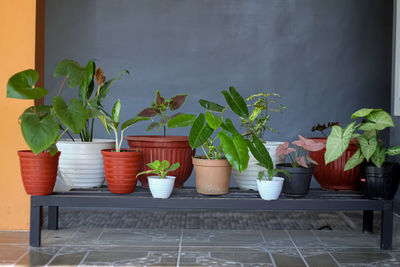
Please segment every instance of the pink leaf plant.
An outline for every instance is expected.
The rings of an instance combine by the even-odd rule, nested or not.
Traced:
[[[299,139],[300,140],[292,141],[292,145],[296,146],[298,148],[289,147],[289,142],[286,142],[277,147],[276,152],[276,157],[285,156],[289,156],[291,163],[292,167],[297,167],[302,166],[300,167],[308,168],[307,162],[311,163],[315,165],[319,164],[311,158],[308,153],[310,151],[317,151],[321,150],[325,148],[325,144],[316,142],[311,139],[307,139],[300,135],[298,135]],[[292,153],[294,153],[294,157],[291,156]]]

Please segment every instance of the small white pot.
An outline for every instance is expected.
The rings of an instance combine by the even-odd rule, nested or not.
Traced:
[[[232,170],[233,174],[233,177],[239,188],[248,190],[249,189],[257,191],[257,187],[256,180],[260,171],[266,171],[266,169],[262,167],[257,165],[258,162],[250,152],[249,153],[250,158],[247,169],[241,173],[234,169]],[[275,154],[276,148],[284,142],[265,142],[264,144],[268,151],[271,157],[274,166],[280,163],[284,163],[285,159],[284,156],[278,158]]]
[[[83,142],[79,140],[71,141],[73,140],[61,140],[57,142],[57,146],[61,153],[58,166],[59,176],[57,179],[61,178],[66,185],[72,188],[90,188],[102,186],[105,179],[104,172],[103,159],[101,154],[101,150],[106,149],[111,149],[115,147],[115,140],[99,139],[95,139],[91,142]]]
[[[258,178],[256,184],[257,182],[258,191],[262,199],[267,200],[274,200],[278,199],[282,190],[284,179],[285,178],[277,177],[273,177],[272,180],[261,180],[261,182]]]
[[[165,199],[169,198],[173,190],[175,181],[175,177],[173,176],[167,176],[164,178],[162,178],[158,176],[149,176],[148,178],[148,182],[151,193],[154,198],[158,198]]]

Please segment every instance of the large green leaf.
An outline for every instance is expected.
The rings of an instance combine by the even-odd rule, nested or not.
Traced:
[[[129,127],[141,121],[149,120],[151,118],[145,117],[134,117],[136,118],[132,118],[124,122],[121,126],[121,130],[123,131]]]
[[[386,154],[390,156],[394,156],[400,154],[400,146],[396,146],[389,148],[386,150]]]
[[[55,116],[50,113],[42,117],[38,116],[33,107],[29,107],[31,108],[26,109],[21,116],[21,129],[25,140],[28,145],[31,149],[34,154],[37,154],[45,150],[51,146],[56,141],[58,132],[60,128]]]
[[[201,99],[199,101],[200,105],[208,110],[215,112],[221,112],[226,108],[214,102],[209,101]]]
[[[77,135],[84,128],[87,118],[87,113],[85,108],[81,102],[77,98],[72,98],[69,105],[67,105],[63,98],[59,96],[55,96],[52,100],[53,106],[55,111],[57,115],[60,119],[62,123],[72,130]]]
[[[224,94],[225,99],[229,106],[235,114],[243,118],[247,118],[249,117],[249,113],[247,105],[243,97],[236,91],[234,87],[229,87],[229,92],[225,90],[222,91],[223,96]]]
[[[119,98],[115,103],[113,107],[111,117],[114,122],[118,124],[120,119],[121,106],[121,102]]]
[[[213,129],[206,123],[205,115],[201,112],[199,115],[193,123],[191,130],[190,129],[189,139],[190,147],[195,148],[199,147],[205,143],[212,134],[213,133]]]
[[[64,59],[57,66],[53,74],[54,77],[58,77],[63,76],[67,78],[67,82],[69,87],[71,88],[75,88],[81,85],[81,84],[86,78],[86,70],[77,62],[73,60]]]
[[[129,72],[128,70],[124,70],[120,72],[115,76],[115,77],[110,80],[106,81],[102,87],[100,88],[99,95],[99,100],[101,100],[105,98],[109,92],[113,83],[121,78],[121,76],[126,75],[124,74],[129,74]]]
[[[363,162],[365,158],[364,157],[361,153],[361,151],[359,148],[354,155],[346,162],[345,168],[344,170],[346,171],[351,169],[355,167]]]
[[[7,87],[7,97],[11,98],[22,99],[39,99],[45,96],[49,92],[45,89],[40,87],[34,87],[39,78],[38,72],[32,69],[29,69],[15,74],[8,80]]]
[[[239,133],[232,122],[228,117],[221,125],[221,128],[226,131],[231,133],[232,134],[239,134]]]
[[[380,110],[379,110],[371,112],[368,116],[367,114],[366,119],[370,122],[371,122],[375,123],[377,131],[378,130],[382,130],[386,128],[387,127],[393,127],[394,125],[393,121],[390,115],[386,111]],[[360,130],[362,130],[361,128],[360,126]]]
[[[269,169],[267,170],[273,169],[273,163],[268,151],[262,142],[254,135],[253,136],[253,142],[249,141],[251,140],[246,140],[248,146],[251,152],[254,157],[264,168]]]
[[[325,160],[325,164],[327,164],[335,160],[341,156],[347,148],[349,144],[352,135],[355,129],[355,121],[347,126],[343,129],[339,126],[333,126],[330,134],[327,139],[326,147]]]
[[[379,111],[382,109],[375,109],[363,108],[353,113],[351,117],[353,119],[364,117],[368,116],[370,113],[377,111]]]
[[[220,140],[220,144],[225,156],[234,168],[240,172],[244,171],[247,168],[249,159],[248,149],[247,144],[244,138],[239,134],[234,135],[232,139],[226,132],[218,132],[218,136]]]
[[[184,127],[192,125],[196,117],[196,115],[192,114],[179,114],[179,115],[173,118],[168,121],[168,128],[172,129],[173,128],[180,127]]]
[[[378,144],[377,140],[375,136],[372,137],[367,140],[367,139],[361,136],[358,139],[359,144],[361,149],[361,151],[366,160],[369,161],[369,160],[374,153],[378,145]]]
[[[214,114],[208,111],[206,111],[206,120],[208,125],[214,130],[218,129],[221,125],[222,123],[222,119]]]
[[[81,100],[83,103],[87,101],[90,97],[93,91],[94,87],[93,77],[95,70],[95,64],[93,60],[90,60],[87,65],[84,69],[85,73],[84,78],[83,78],[79,88],[79,96]]]
[[[381,167],[385,160],[386,149],[382,147],[378,146],[375,152],[371,158],[371,161],[379,168]]]

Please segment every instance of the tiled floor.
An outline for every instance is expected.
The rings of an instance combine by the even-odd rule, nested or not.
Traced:
[[[334,266],[400,266],[400,217],[395,217],[394,247],[393,251],[382,251],[379,247],[379,234],[363,234],[358,231],[320,230],[208,230],[186,229],[134,229],[88,228],[84,227],[54,231],[42,230],[42,248],[28,248],[28,232],[0,232],[0,265],[35,266],[73,266],[77,265],[86,266],[206,266],[319,266],[327,267]]]

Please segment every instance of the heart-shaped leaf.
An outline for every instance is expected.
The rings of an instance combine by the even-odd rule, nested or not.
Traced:
[[[353,113],[351,117],[353,119],[364,117],[368,116],[370,113],[377,111],[379,111],[382,109],[375,109],[363,108]]]
[[[359,146],[360,144],[361,151],[366,160],[368,161],[375,152],[376,148],[377,148],[378,144],[376,137],[372,137],[368,140],[362,136],[358,138]]]
[[[79,86],[86,77],[86,70],[77,62],[73,60],[65,59],[64,58],[57,66],[53,74],[54,77],[58,77],[63,76],[67,78],[67,82],[69,87],[71,88],[75,88]]]
[[[201,112],[199,115],[193,123],[189,136],[189,141],[190,145],[193,149],[199,147],[205,143],[212,134],[213,133],[213,129],[206,123],[205,115]]]
[[[393,127],[394,125],[393,121],[390,115],[385,111],[381,110],[377,110],[370,113],[366,118],[369,121],[375,123],[377,131],[378,130],[382,130],[386,128],[387,127]]]
[[[371,160],[379,169],[381,167],[385,160],[386,149],[380,146],[378,146],[374,154],[372,155]]]
[[[80,133],[85,126],[87,118],[87,113],[85,108],[81,102],[77,98],[72,98],[69,105],[67,105],[63,98],[59,96],[55,96],[52,100],[53,106],[55,111],[57,115],[60,119],[60,121],[73,131],[76,134]]]
[[[22,99],[39,99],[45,96],[49,92],[45,89],[40,87],[34,87],[39,78],[38,72],[32,69],[29,69],[15,74],[8,80],[7,87],[7,97],[11,98]]]
[[[387,154],[390,156],[394,156],[400,154],[400,146],[395,146],[390,148],[389,147],[386,151],[386,155]]]
[[[31,149],[34,154],[37,154],[45,150],[55,143],[60,128],[55,116],[50,113],[40,118],[36,112],[35,113],[34,107],[30,107],[24,111],[24,112],[21,116],[21,129],[25,140],[28,145]]]
[[[344,171],[350,170],[351,169],[355,167],[363,162],[365,158],[364,157],[361,153],[361,151],[359,148],[353,155],[346,163]]]
[[[232,166],[234,168],[240,172],[244,171],[247,168],[249,159],[248,149],[247,144],[244,138],[239,134],[234,135],[232,139],[226,132],[219,132],[218,135],[220,142],[221,146],[225,156]]]
[[[355,122],[353,122],[347,126],[343,129],[339,126],[333,126],[330,134],[327,139],[325,157],[325,163],[327,164],[335,160],[341,156],[347,148],[349,144],[352,135],[355,129]]]

